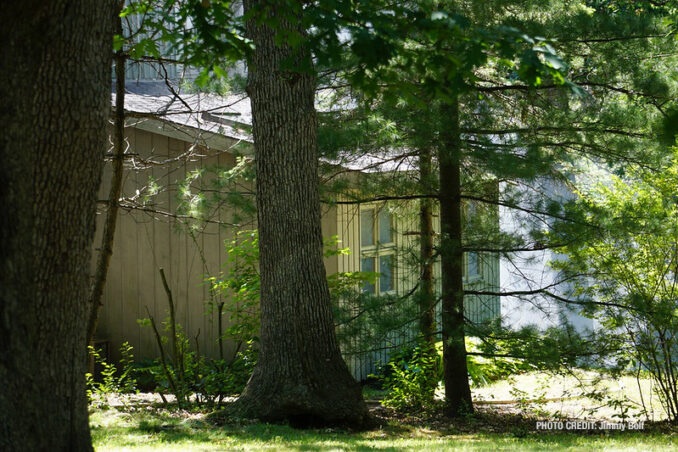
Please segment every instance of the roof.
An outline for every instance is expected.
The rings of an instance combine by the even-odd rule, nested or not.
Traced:
[[[228,151],[241,142],[252,144],[252,116],[250,100],[245,94],[222,96],[206,93],[188,93],[170,82],[160,81],[128,81],[125,85],[125,97],[126,125],[132,127],[186,141],[196,141],[207,147]],[[332,160],[324,159],[325,163],[340,166],[350,171],[369,172],[409,171],[416,168],[416,158],[405,150],[392,150],[381,153],[359,154],[345,153]],[[319,94],[316,106],[320,111],[335,111],[351,107],[352,101],[345,99],[338,99],[328,90],[323,90]],[[114,90],[111,94],[111,100],[114,106],[116,96]]]
[[[342,153],[335,159],[329,160],[325,160],[326,164],[337,165],[352,171],[368,173],[404,172],[418,169],[418,160],[413,152],[403,149],[393,149],[383,152],[363,153],[359,154],[349,153]]]
[[[184,140],[201,141],[207,146],[225,150],[240,142],[252,143],[251,132],[252,117],[249,98],[245,95],[233,95],[224,97],[212,94],[183,92],[180,87],[161,81],[134,81],[125,83],[125,109],[127,116],[126,125]],[[111,92],[111,100],[114,105],[116,94]]]

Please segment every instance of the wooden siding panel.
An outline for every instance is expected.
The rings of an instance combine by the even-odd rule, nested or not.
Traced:
[[[138,269],[139,283],[138,314],[140,318],[147,318],[147,307],[152,312],[156,312],[156,305],[159,291],[163,292],[158,276],[158,264],[156,260],[154,246],[155,232],[158,225],[152,214],[141,212],[134,212],[127,215],[127,221],[133,221],[137,228],[139,265]],[[148,132],[137,130],[134,151],[143,159],[150,159],[155,157],[153,136]],[[140,347],[136,352],[146,356],[154,356],[157,346],[148,326],[139,326]],[[153,167],[138,172],[138,187],[146,187],[153,178],[159,177],[159,169]]]
[[[121,288],[124,313],[122,319],[122,328],[124,340],[137,350],[140,346],[139,326],[137,322],[139,316],[138,303],[139,284],[138,275],[138,229],[134,221],[121,221],[119,233],[128,239],[120,243],[120,260],[123,264],[121,268],[121,276],[123,283]],[[137,186],[137,173],[125,171],[123,175],[122,193],[128,196],[135,193]],[[132,133],[126,138],[129,144],[134,147],[136,134]]]
[[[168,218],[160,214],[153,214],[157,221],[150,251],[154,254],[155,266],[154,271],[151,277],[155,285],[154,305],[151,313],[159,328],[167,315],[167,300],[159,274],[159,269],[163,268],[171,282],[171,269],[169,264],[172,252],[172,245],[169,239],[171,232],[171,225]],[[153,209],[169,212],[169,205],[168,200],[170,196],[168,188],[170,180],[171,167],[159,166],[154,173],[160,192],[153,199]],[[167,160],[170,155],[167,136],[152,135],[152,139],[155,158],[160,161]],[[154,357],[158,355],[157,348],[142,351],[144,357]],[[147,326],[142,333],[152,337],[153,331]]]

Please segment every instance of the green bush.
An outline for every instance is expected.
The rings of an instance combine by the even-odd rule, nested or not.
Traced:
[[[258,234],[257,230],[238,231],[234,240],[225,243],[227,255],[227,270],[214,277],[207,278],[212,293],[223,301],[217,304],[219,316],[225,315],[229,325],[224,331],[219,330],[220,338],[220,350],[222,350],[221,340],[231,340],[241,346],[249,341],[257,339],[260,325],[259,313],[260,281],[258,268],[259,254]]]
[[[224,397],[239,394],[244,388],[256,363],[257,351],[252,340],[248,341],[244,349],[236,353],[232,360],[212,359],[199,355],[188,348],[188,342],[180,328],[177,328],[177,343],[179,347],[180,360],[176,366],[172,360],[167,360],[163,363],[160,359],[148,361],[136,367],[134,371],[143,376],[144,384],[156,391],[164,398],[163,394],[172,393],[180,405],[187,403],[191,398],[196,404],[220,405]]]
[[[523,373],[529,370],[532,370],[532,366],[519,359],[497,356],[495,357],[491,356],[487,357],[473,354],[467,355],[467,367],[470,381],[472,386],[483,386],[508,377],[512,375]],[[466,344],[467,353],[479,353],[482,351],[480,339],[473,337],[466,337]],[[495,341],[494,348],[501,349],[501,345]],[[438,347],[442,353],[442,342],[439,342]]]
[[[249,341],[245,349],[237,353],[231,361],[204,359],[192,374],[192,378],[189,384],[192,390],[201,401],[211,404],[215,403],[219,404],[224,396],[237,395],[243,390],[251,374],[257,359],[257,349],[253,346],[253,342]]]
[[[429,408],[433,405],[435,392],[443,378],[443,369],[442,342],[437,342],[433,351],[425,341],[419,341],[414,344],[404,346],[390,354],[389,362],[379,367],[376,375],[370,375],[378,380],[384,389],[388,391],[387,395],[383,401],[384,405],[401,412],[411,412]],[[467,355],[467,364],[471,386],[482,386],[531,369],[531,367],[519,360],[505,357],[487,357],[475,355]],[[467,352],[476,353],[480,352],[480,340],[472,337],[466,337],[466,344]]]
[[[426,343],[422,341],[413,346],[404,347],[391,354],[391,358],[388,363],[380,367],[376,378],[388,392],[382,404],[401,412],[409,412],[422,410],[430,408],[434,402],[434,394],[440,380],[440,355]]]
[[[135,361],[132,366],[132,372],[137,383],[137,388],[142,392],[152,392],[156,390],[156,376],[153,372],[163,372],[157,359],[152,359],[148,358],[141,360]]]
[[[87,397],[91,401],[98,396],[99,397],[114,393],[128,393],[137,392],[136,381],[134,377],[133,366],[134,363],[133,348],[128,342],[124,342],[121,346],[119,350],[122,356],[118,366],[112,363],[107,362],[95,348],[91,346],[88,347],[90,354],[96,363],[102,366],[101,378],[98,382],[91,373],[85,373]]]

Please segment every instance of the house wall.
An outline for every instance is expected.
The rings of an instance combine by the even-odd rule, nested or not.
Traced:
[[[125,340],[132,344],[136,359],[155,358],[158,354],[154,336],[150,327],[140,325],[136,320],[152,315],[159,324],[166,319],[168,312],[167,298],[159,275],[159,269],[164,268],[176,304],[176,317],[194,346],[196,337],[203,355],[218,357],[217,313],[208,306],[209,294],[204,275],[219,273],[227,259],[223,241],[233,239],[234,230],[253,229],[255,225],[253,221],[236,228],[228,225],[233,219],[226,208],[221,210],[196,236],[196,243],[180,227],[181,221],[163,213],[176,213],[178,184],[193,170],[212,166],[231,167],[236,163],[232,154],[222,151],[201,149],[189,159],[177,158],[189,151],[190,142],[130,127],[125,130],[129,154],[137,160],[129,160],[124,176],[123,197],[129,198],[141,195],[153,179],[160,188],[159,193],[151,198],[146,210],[120,210],[112,255],[96,339],[108,340],[111,359],[119,359],[118,349]],[[342,247],[349,247],[350,254],[325,258],[327,274],[360,271],[360,229],[358,205],[323,205],[322,230],[325,238],[337,235]],[[419,252],[419,225],[417,201],[389,205],[393,212],[397,258],[394,277],[397,294],[406,294],[416,286],[418,279],[417,269],[406,262],[416,260]],[[359,356],[344,356],[356,379],[363,379],[374,372],[377,364],[388,360],[389,350],[417,333],[409,330],[405,336],[395,333],[385,341],[383,349]],[[500,314],[498,297],[469,297],[465,303],[467,315],[475,323],[495,318]],[[465,286],[496,291],[499,285],[498,260],[494,255],[481,256],[481,278],[467,281]],[[110,181],[110,165],[106,166],[99,199],[107,199]],[[136,170],[129,169],[129,163],[151,159],[164,163]],[[436,261],[434,273],[437,288],[440,293],[440,264]],[[234,351],[233,343],[225,342],[225,356],[229,358]],[[102,209],[98,218],[99,225],[103,224],[106,212]],[[99,247],[101,231],[98,227],[94,246]],[[434,230],[440,231],[439,216],[434,217]],[[202,264],[201,251],[204,255],[207,267]]]
[[[560,274],[550,266],[551,262],[562,260],[567,258],[550,250],[511,253],[510,259],[504,256],[501,260],[501,288],[506,292],[534,291],[547,288],[553,293],[567,299],[577,299],[574,285],[567,281],[563,282]],[[515,329],[527,326],[536,326],[541,329],[561,326],[565,323],[569,323],[581,334],[595,329],[594,321],[579,314],[577,305],[568,305],[552,298],[539,296],[507,296],[502,299],[502,323]],[[543,227],[551,221],[548,217],[527,216],[519,211],[503,207],[500,210],[500,227],[503,232],[511,234],[525,234],[528,228]],[[550,199],[563,203],[574,199],[574,194],[565,184],[546,178],[531,182],[533,189],[544,199]],[[525,189],[525,199],[530,199],[535,194]]]
[[[390,202],[388,207],[393,210],[396,256],[394,276],[396,283],[396,294],[401,295],[409,293],[417,284],[419,278],[418,269],[412,262],[417,262],[419,254],[419,210],[417,200],[404,202]],[[360,271],[360,206],[353,204],[338,204],[337,208],[337,234],[342,247],[349,247],[350,254],[338,256],[338,272],[351,272]],[[415,337],[417,332],[412,328],[404,332],[395,333],[389,337],[374,351],[359,355],[345,355],[346,361],[357,380],[363,380],[376,371],[377,364],[387,362],[390,351],[396,348],[404,342]],[[470,290],[499,291],[499,258],[495,255],[485,253],[480,255],[480,272],[481,276],[473,279],[465,278],[465,287]],[[465,303],[466,316],[473,322],[484,322],[500,317],[500,302],[497,296],[467,296]],[[441,293],[440,260],[434,262],[434,273],[436,292]],[[434,213],[433,224],[436,235],[440,230],[440,217]],[[437,318],[440,323],[440,303],[438,303]]]
[[[158,354],[151,328],[138,325],[137,319],[149,317],[146,308],[159,324],[167,317],[167,300],[158,271],[163,267],[175,301],[178,322],[183,325],[188,336],[193,339],[200,331],[198,338],[202,352],[216,353],[214,313],[206,313],[207,287],[202,283],[204,271],[198,248],[186,234],[177,232],[177,222],[172,217],[151,211],[171,213],[176,211],[177,184],[187,172],[202,166],[218,164],[232,167],[234,160],[228,153],[204,152],[204,157],[194,157],[189,162],[182,159],[163,165],[155,165],[142,170],[126,170],[124,174],[123,197],[133,197],[154,179],[162,189],[147,206],[150,211],[120,209],[111,262],[104,294],[104,303],[96,337],[109,340],[113,358],[117,358],[117,349],[123,341],[127,341],[134,347],[136,358],[151,358]],[[190,143],[128,127],[126,134],[130,154],[137,154],[142,159],[169,160],[187,151]],[[230,236],[228,231],[215,224],[208,224],[203,234],[197,237],[212,271],[217,271],[224,260],[222,242]],[[106,199],[111,167],[106,167],[105,182],[99,198]],[[105,211],[98,219],[103,221]],[[228,218],[216,218],[218,222]]]
[[[150,326],[141,326],[136,320],[149,317],[148,310],[159,325],[168,315],[167,297],[162,285],[159,269],[164,269],[176,306],[176,317],[194,347],[196,336],[202,354],[218,358],[217,327],[217,313],[209,307],[208,286],[203,282],[206,274],[216,274],[223,269],[227,258],[223,242],[233,238],[234,231],[256,228],[254,221],[245,222],[238,228],[229,225],[233,219],[227,209],[219,209],[218,214],[197,234],[195,243],[181,227],[181,221],[163,213],[176,213],[178,185],[193,170],[214,166],[233,167],[236,162],[232,154],[222,151],[202,149],[190,158],[178,158],[189,151],[190,142],[130,127],[125,129],[129,155],[136,158],[127,160],[123,183],[123,197],[130,198],[144,193],[151,180],[155,180],[160,189],[143,210],[120,209],[111,259],[96,338],[108,341],[111,360],[119,359],[118,349],[125,340],[132,344],[136,359],[155,358],[158,354],[155,339]],[[322,223],[324,236],[328,237],[337,233],[336,210],[325,208]],[[110,186],[111,168],[107,163],[98,199],[106,200]],[[134,160],[140,166],[142,160],[152,159],[164,164],[133,170],[129,166]],[[325,259],[328,272],[337,272],[337,257]],[[224,342],[225,357],[230,357],[234,350],[233,343]],[[98,217],[98,226],[102,225],[105,218],[105,209],[101,208]],[[99,248],[102,227],[98,227],[94,247]],[[203,266],[201,251],[208,267]],[[224,321],[223,329],[229,325]]]

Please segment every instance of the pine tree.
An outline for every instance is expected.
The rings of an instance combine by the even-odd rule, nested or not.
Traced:
[[[432,147],[438,150],[440,189],[431,191],[429,184],[418,188],[395,177],[381,180],[398,180],[398,186],[387,185],[356,196],[356,201],[428,197],[433,193],[441,202],[443,237],[439,247],[444,267],[448,255],[460,262],[443,270],[443,278],[450,280],[441,297],[450,297],[443,321],[443,331],[459,331],[458,324],[464,319],[454,321],[455,309],[464,309],[459,287],[462,251],[500,252],[510,256],[510,252],[555,248],[569,238],[544,234],[542,225],[555,219],[578,224],[563,213],[560,201],[530,187],[543,178],[569,183],[571,163],[583,157],[617,166],[629,161],[651,163],[656,159],[655,146],[650,138],[651,129],[671,95],[670,83],[662,73],[662,60],[640,66],[631,62],[649,51],[660,54],[672,44],[665,39],[657,17],[585,5],[555,2],[500,2],[472,5],[444,2],[437,17],[454,29],[462,44],[454,44],[449,34],[430,32],[422,37],[414,24],[409,47],[400,45],[389,63],[351,77],[363,86],[373,115],[380,114],[395,121],[397,130],[405,137],[394,147],[407,149],[408,154]],[[458,227],[462,200],[510,208],[522,213],[526,230],[522,235],[502,234],[482,229],[465,238]],[[465,386],[454,383],[467,375],[461,359],[453,360],[459,365],[447,367],[446,386],[450,391],[449,414],[463,408],[458,401],[471,399]],[[436,109],[439,128],[430,131],[427,139],[412,136],[413,125],[429,109]],[[488,173],[519,188],[506,187],[498,199],[493,191],[481,190]],[[478,35],[471,23],[511,25],[488,29]],[[467,291],[465,295],[508,295],[498,291]],[[532,295],[550,297],[551,291],[536,289]],[[465,330],[490,335],[467,323]],[[441,49],[457,57],[457,61],[448,60]],[[529,36],[546,36],[542,42]],[[445,7],[462,15],[444,12]],[[402,112],[413,109],[411,116]],[[515,31],[525,32],[516,38]]]

